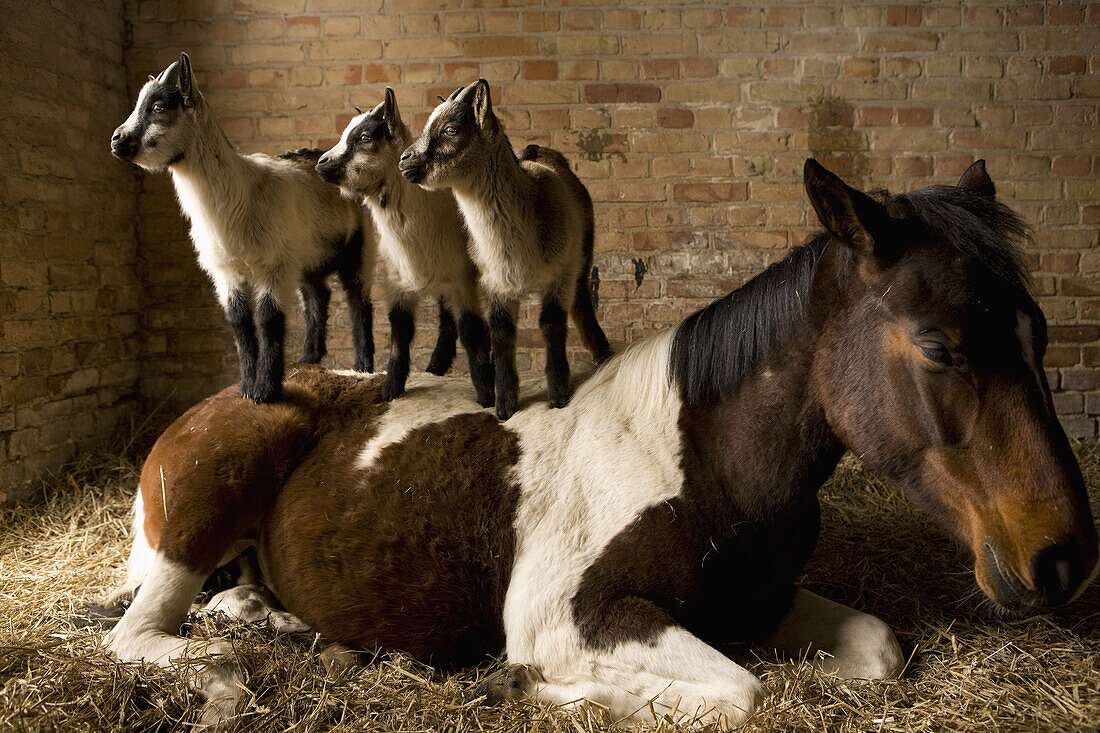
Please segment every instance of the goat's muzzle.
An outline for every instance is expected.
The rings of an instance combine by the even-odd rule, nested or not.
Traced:
[[[338,159],[330,156],[327,153],[319,158],[315,167],[318,174],[323,180],[329,183],[340,183],[343,176],[343,168]]]
[[[126,162],[131,162],[136,155],[140,146],[139,141],[123,133],[121,128],[116,129],[111,139],[111,152],[114,157]]]
[[[415,156],[411,150],[407,150],[401,155],[398,167],[403,176],[411,182],[420,184],[425,178],[425,166],[421,156]]]

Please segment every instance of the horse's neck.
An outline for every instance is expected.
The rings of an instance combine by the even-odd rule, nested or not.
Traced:
[[[822,399],[814,387],[811,373],[820,330],[830,320],[828,311],[843,297],[837,290],[837,267],[847,266],[826,250],[815,274],[807,316],[789,323],[786,336],[736,387],[712,401],[683,406],[681,415],[686,467],[690,462],[723,496],[718,505],[729,507],[739,518],[765,520],[793,511],[809,502],[834,470],[844,450],[843,443],[829,425]]]

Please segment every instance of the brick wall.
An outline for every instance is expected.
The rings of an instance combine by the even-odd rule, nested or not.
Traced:
[[[1066,425],[1074,435],[1093,435],[1100,402],[1100,253],[1096,248],[1100,206],[1097,111],[1100,94],[1100,4],[925,4],[905,6],[839,3],[749,5],[672,3],[638,9],[597,0],[573,9],[533,0],[498,8],[447,0],[259,0],[205,3],[202,12],[179,17],[184,3],[139,3],[132,60],[133,83],[170,62],[180,48],[190,51],[211,103],[241,150],[262,151],[333,143],[355,106],[374,105],[387,84],[395,87],[402,110],[420,126],[440,95],[483,74],[495,87],[498,110],[516,146],[532,142],[553,145],[567,153],[596,200],[600,314],[610,338],[626,341],[663,328],[731,288],[803,240],[814,224],[799,181],[803,159],[811,154],[858,185],[883,185],[899,190],[952,181],[977,157],[985,157],[1002,197],[1036,227],[1036,246],[1027,256],[1052,327],[1048,364]],[[144,382],[147,401],[175,389],[183,404],[231,378],[236,359],[208,288],[197,273],[164,180],[145,180],[139,235],[151,278],[144,307],[149,351]],[[522,333],[521,367],[541,369],[540,339],[528,309]],[[336,363],[348,365],[346,325],[335,320]],[[430,312],[421,318],[420,368],[432,338]],[[386,345],[383,317],[376,319],[379,345]]]
[[[136,407],[139,349],[137,309],[140,286],[135,267],[134,221],[136,185],[132,172],[112,165],[106,142],[127,104],[123,66],[124,25],[121,0],[92,3],[27,3],[0,1],[0,103],[4,107],[0,119],[0,504],[24,495],[32,478],[73,458],[78,450],[102,443]]]
[[[1100,3],[874,5],[866,3],[666,3],[637,8],[615,0],[560,7],[552,0],[203,0],[128,0],[121,14],[132,26],[132,46],[125,55],[127,96],[184,50],[190,52],[211,105],[242,152],[332,144],[356,106],[374,105],[389,84],[418,127],[441,95],[483,74],[493,85],[497,108],[516,146],[537,141],[568,154],[596,200],[600,316],[610,337],[625,342],[668,326],[778,258],[815,227],[799,181],[803,159],[812,154],[857,185],[885,185],[897,191],[954,180],[975,157],[985,157],[1002,198],[1036,226],[1036,244],[1028,256],[1042,304],[1053,324],[1048,361],[1059,409],[1072,435],[1094,435],[1100,407],[1100,210],[1098,104],[1100,97]],[[133,281],[133,169],[106,156],[106,135],[123,117],[119,0],[104,0],[106,9],[36,9],[5,13],[3,70],[14,112],[2,118],[6,182],[2,226],[5,323],[0,358],[5,406],[0,418],[8,481],[52,460],[105,431],[129,403],[140,342],[140,399],[145,410],[165,401],[167,415],[234,379],[237,365],[228,328],[197,265],[166,176],[141,176],[136,201],[140,303]],[[540,339],[530,308],[523,313],[521,368],[541,370]],[[349,335],[341,304],[333,299],[332,364],[349,365]],[[434,334],[431,308],[423,309],[415,364],[422,369]],[[385,319],[379,307],[376,336],[385,363]],[[302,339],[295,324],[288,345],[295,352]]]

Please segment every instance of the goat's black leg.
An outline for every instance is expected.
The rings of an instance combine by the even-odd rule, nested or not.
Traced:
[[[415,328],[414,314],[405,302],[398,299],[390,309],[389,318],[391,330],[391,351],[382,391],[383,400],[389,401],[401,396],[405,391],[406,382],[410,369],[410,348]]]
[[[514,414],[518,406],[518,377],[515,360],[516,334],[515,308],[508,303],[500,301],[491,301],[489,311],[490,316],[489,324],[491,348],[495,371],[496,401],[497,415],[502,420],[506,420]]]
[[[494,370],[490,355],[490,346],[488,333],[484,320],[474,312],[464,310],[459,313],[458,333],[467,354],[471,378],[474,385],[478,403],[484,407],[494,406]]]
[[[324,275],[306,274],[300,287],[300,292],[303,300],[305,336],[300,362],[304,363],[315,364],[320,362],[326,353],[326,339],[328,310],[331,294]]]
[[[457,329],[455,321],[443,298],[439,298],[439,323],[437,340],[427,367],[426,371],[432,374],[442,376],[446,374],[452,366],[456,351]]]
[[[230,293],[225,312],[233,331],[238,352],[241,381],[241,395],[246,398],[252,398],[254,389],[258,348],[252,310],[249,296],[242,290],[237,290]]]
[[[268,403],[278,401],[282,394],[284,359],[285,316],[278,304],[272,296],[268,294],[261,297],[256,308],[255,319],[257,328],[259,352],[256,367],[256,376],[252,397],[256,403]]]
[[[346,295],[351,324],[354,355],[354,370],[361,372],[374,372],[373,308],[370,299],[370,283],[363,279],[371,276],[371,272],[361,273],[364,242],[362,233],[357,233],[341,252],[338,268],[338,273]]]
[[[546,343],[546,372],[550,407],[559,408],[567,405],[571,396],[569,381],[569,367],[566,348],[567,328],[567,315],[560,302],[552,295],[544,299],[538,322]]]

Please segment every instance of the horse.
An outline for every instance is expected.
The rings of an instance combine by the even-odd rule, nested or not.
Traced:
[[[847,450],[889,480],[973,555],[973,575],[992,606],[1010,616],[1071,602],[1097,574],[1098,541],[1081,472],[1054,411],[1043,364],[1046,320],[1032,296],[1020,250],[1029,230],[1002,202],[980,160],[956,183],[895,195],[857,191],[810,158],[804,170],[806,192],[824,230],[740,287],[663,333],[638,341],[595,371],[561,410],[534,399],[505,423],[472,401],[462,380],[417,375],[402,401],[382,400],[382,378],[301,367],[287,379],[284,402],[265,406],[242,402],[232,387],[192,407],[159,437],[141,472],[129,573],[115,600],[138,591],[106,643],[117,659],[196,666],[195,687],[207,697],[204,720],[229,718],[240,700],[240,672],[226,641],[181,639],[177,630],[208,575],[248,545],[255,546],[264,583],[287,613],[334,642],[365,649],[399,650],[436,664],[468,664],[505,648],[508,665],[485,690],[491,696],[602,706],[615,718],[653,723],[654,717],[738,725],[761,707],[762,682],[722,651],[731,642],[754,641],[792,656],[818,649],[821,669],[848,678],[880,679],[899,675],[905,657],[885,622],[796,587],[795,579],[815,546],[821,520],[817,492]]]

